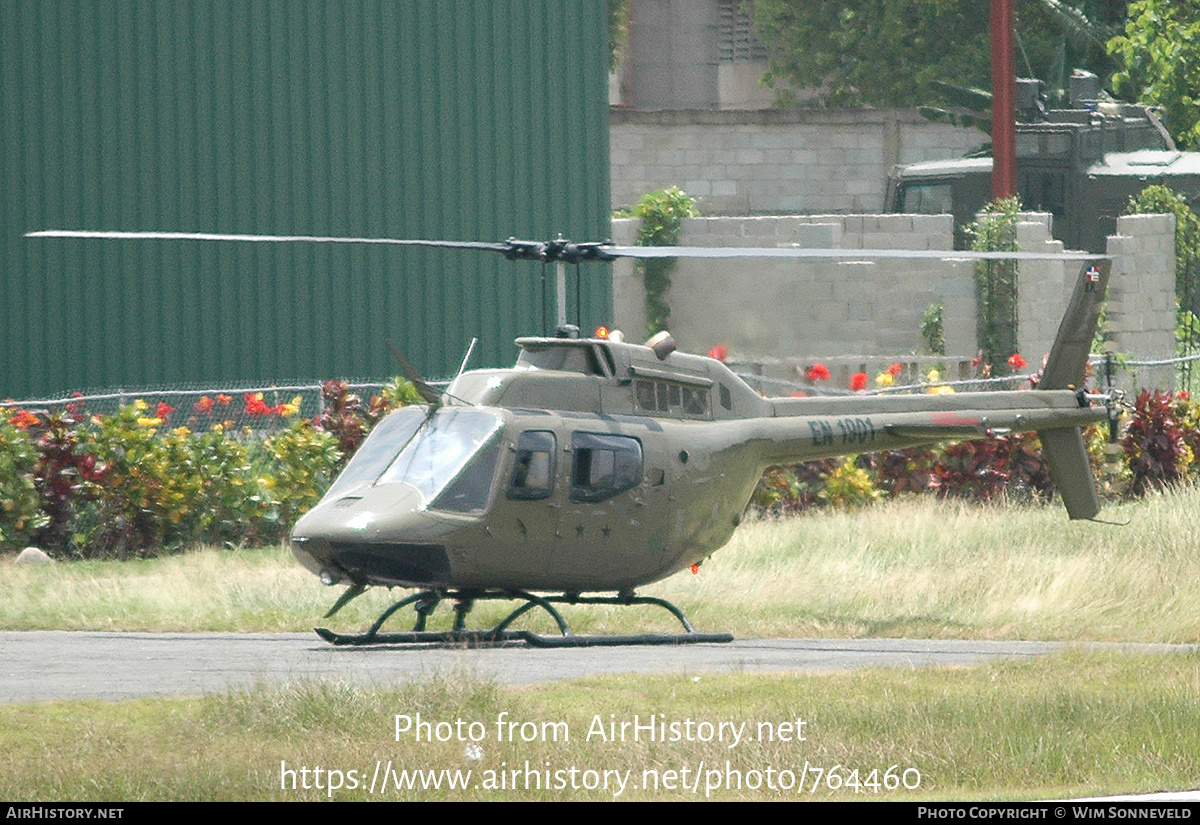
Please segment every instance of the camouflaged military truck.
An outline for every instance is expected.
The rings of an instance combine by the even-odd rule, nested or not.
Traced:
[[[1106,236],[1114,233],[1116,217],[1125,213],[1129,200],[1149,184],[1162,184],[1186,196],[1195,209],[1200,203],[1200,152],[1179,151],[1161,121],[1161,111],[1152,107],[1076,97],[1089,91],[1072,85],[1072,108],[1046,110],[1039,105],[1039,81],[1018,81],[1018,121],[1016,127],[1017,187],[1024,208],[1053,214],[1053,234],[1069,248],[1103,253]],[[886,212],[954,215],[959,246],[967,243],[962,228],[970,224],[982,206],[991,199],[992,157],[977,157],[917,163],[895,168],[887,185]],[[1092,86],[1098,97],[1099,86]]]

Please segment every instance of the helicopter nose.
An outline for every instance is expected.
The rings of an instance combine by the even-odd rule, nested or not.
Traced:
[[[449,581],[449,557],[442,542],[449,526],[425,512],[419,491],[407,484],[399,483],[367,488],[320,504],[297,521],[291,536],[293,552],[299,561],[329,585],[347,579],[359,583],[408,584],[435,586]]]

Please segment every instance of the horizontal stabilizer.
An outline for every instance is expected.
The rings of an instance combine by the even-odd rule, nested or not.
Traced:
[[[1071,519],[1090,519],[1095,517],[1101,508],[1088,455],[1085,447],[1080,428],[1069,428],[1038,431],[1053,483],[1065,506]]]

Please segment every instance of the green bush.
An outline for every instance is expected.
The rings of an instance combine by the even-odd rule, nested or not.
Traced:
[[[25,545],[35,533],[50,521],[40,506],[41,502],[35,482],[37,453],[26,432],[3,420],[0,424],[0,549]]]

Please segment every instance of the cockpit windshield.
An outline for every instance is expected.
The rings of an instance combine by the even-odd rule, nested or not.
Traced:
[[[404,482],[418,489],[429,506],[439,509],[467,512],[484,508],[499,454],[499,441],[495,436],[501,425],[499,415],[481,410],[441,408],[429,418],[376,480],[377,485]]]

